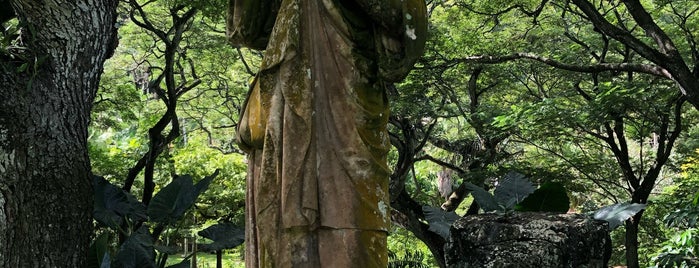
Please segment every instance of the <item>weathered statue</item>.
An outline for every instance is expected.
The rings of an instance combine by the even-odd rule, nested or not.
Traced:
[[[425,43],[427,22],[425,0],[229,0],[228,37],[234,45],[265,50],[259,73],[252,85],[241,116],[238,132],[240,146],[249,153],[246,211],[246,267],[387,267],[386,237],[390,222],[389,214],[387,153],[390,146],[386,128],[389,113],[385,85],[403,79],[421,54]]]

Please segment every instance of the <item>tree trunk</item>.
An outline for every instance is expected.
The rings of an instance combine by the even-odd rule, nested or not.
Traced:
[[[638,255],[638,250],[639,242],[638,244],[639,222],[644,211],[640,211],[640,212],[630,219],[625,222],[625,226],[626,230],[625,234],[626,260],[626,264],[628,268],[639,268],[640,266]]]
[[[0,53],[0,242],[0,267],[85,267],[92,230],[92,189],[90,175],[90,164],[87,152],[87,131],[91,109],[105,59],[109,57],[116,43],[116,0],[40,1],[10,1],[21,23],[27,26],[21,31],[22,49],[11,50],[12,55]]]
[[[190,266],[192,268],[196,268],[198,267],[197,258],[198,251],[197,246],[197,238],[195,234],[192,239],[192,254]]]
[[[391,218],[394,224],[397,224],[411,232],[428,247],[440,268],[447,267],[444,256],[444,250],[445,240],[435,233],[428,230],[430,226],[419,220],[425,218],[422,210],[422,206],[413,200],[404,189],[397,196],[391,205],[394,210],[391,214]]]

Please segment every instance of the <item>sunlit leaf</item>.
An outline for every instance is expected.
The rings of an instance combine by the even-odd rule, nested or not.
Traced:
[[[609,229],[612,230],[623,224],[623,222],[632,217],[645,208],[647,204],[629,203],[618,203],[612,205],[606,206],[595,211],[593,217],[598,220],[603,220],[609,222]]]
[[[532,183],[522,174],[512,171],[507,173],[494,190],[494,196],[497,202],[506,209],[512,209],[515,205],[519,203],[532,193],[536,189]]]

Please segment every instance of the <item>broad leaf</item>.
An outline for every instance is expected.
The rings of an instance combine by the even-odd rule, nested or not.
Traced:
[[[120,268],[146,268],[155,267],[155,253],[153,247],[153,242],[147,226],[144,225],[136,232],[129,236],[121,246],[114,259],[115,261],[113,267]]]
[[[448,239],[450,235],[450,227],[456,220],[460,218],[455,212],[448,212],[441,209],[428,206],[423,206],[423,210],[426,219],[429,225],[429,229],[428,230],[438,234],[444,238],[444,239]]]
[[[109,243],[109,234],[110,233],[106,232],[99,235],[92,243],[89,249],[87,263],[87,267],[99,267],[101,268],[110,267],[110,256],[108,251]]]
[[[193,206],[198,197],[209,185],[218,173],[218,169],[213,175],[205,177],[194,186],[191,176],[185,175],[177,177],[169,184],[160,190],[153,198],[149,204],[148,209],[148,214],[151,221],[166,224],[171,224],[179,221],[186,211]]]
[[[210,244],[201,244],[201,251],[216,251],[226,249],[231,249],[243,244],[245,237],[245,231],[243,227],[239,227],[229,223],[218,223],[220,224],[213,225],[197,233],[201,236],[214,241]]]
[[[498,211],[503,209],[494,196],[484,189],[471,183],[467,182],[463,182],[466,188],[470,191],[478,205],[486,212],[494,211]]]
[[[159,253],[163,253],[169,255],[173,255],[177,254],[180,250],[181,249],[173,246],[158,245],[154,245],[154,249],[158,251]]]
[[[522,201],[529,195],[534,192],[536,188],[534,186],[523,174],[511,171],[512,172],[507,173],[503,179],[495,189],[494,196],[498,203],[502,205],[507,210],[514,208],[514,206]]]
[[[569,209],[570,201],[565,188],[561,183],[555,182],[546,182],[528,196],[521,202],[515,206],[515,210],[520,211],[552,212],[561,213],[566,213]]]
[[[167,268],[190,268],[190,260],[188,259],[186,259],[180,262],[181,263],[176,264],[166,267]]]
[[[620,203],[606,206],[594,212],[594,219],[607,221],[609,224],[609,229],[612,230],[618,227],[625,221],[635,215],[646,207],[646,204],[630,203]]]
[[[123,224],[126,218],[130,219],[132,222],[146,219],[146,211],[145,206],[129,193],[113,185],[101,176],[93,176],[94,201],[93,216],[98,222],[116,230]]]

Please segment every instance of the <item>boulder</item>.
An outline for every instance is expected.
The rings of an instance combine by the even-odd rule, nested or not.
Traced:
[[[452,226],[449,240],[445,246],[445,258],[448,267],[498,267],[606,267],[611,253],[611,240],[606,222],[595,220],[588,216],[577,214],[553,214],[526,212],[518,212],[507,214],[486,214],[467,216],[456,221]]]

